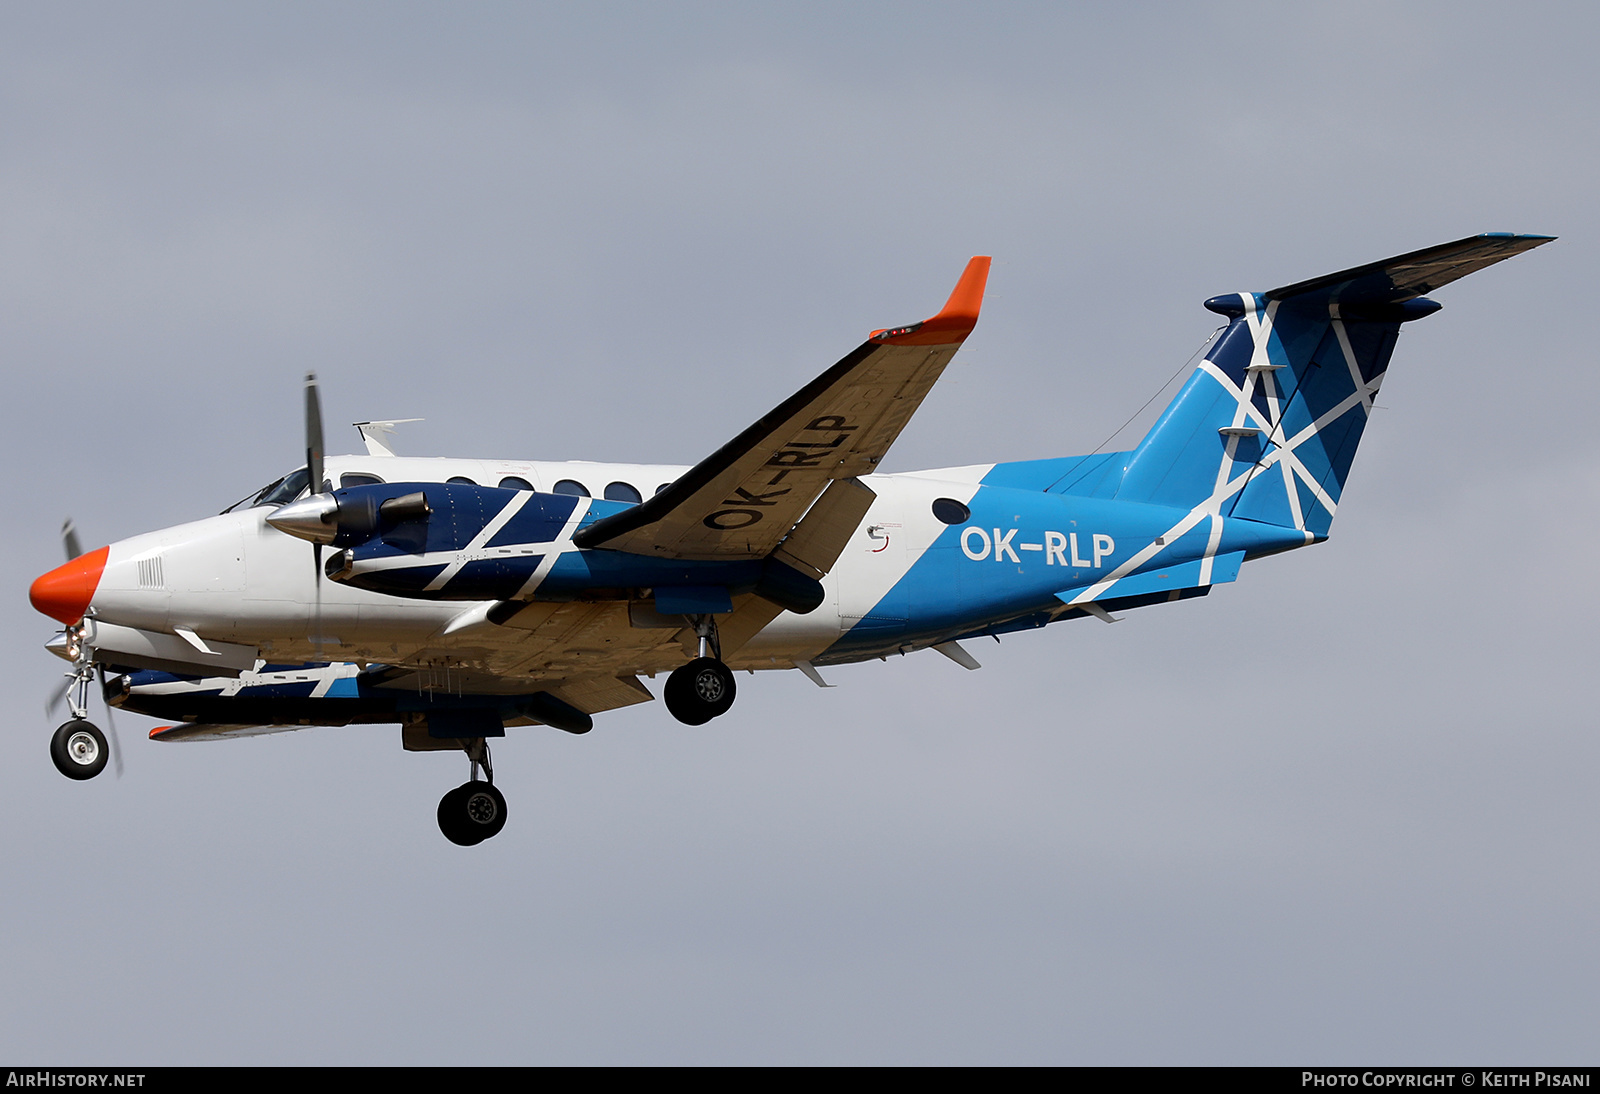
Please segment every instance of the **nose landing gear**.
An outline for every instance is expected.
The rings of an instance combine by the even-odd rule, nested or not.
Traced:
[[[65,697],[72,717],[52,734],[50,748],[51,759],[61,774],[77,781],[92,779],[103,771],[114,751],[99,728],[87,721],[89,688],[98,671],[86,634],[88,620],[66,629],[67,650],[73,656],[73,670],[45,706],[48,713]],[[122,763],[118,758],[118,773],[120,777]],[[110,718],[110,704],[108,700],[106,713]],[[103,673],[100,678],[105,692]]]
[[[480,737],[466,750],[472,762],[471,777],[468,782],[446,793],[440,801],[437,812],[437,820],[441,831],[448,840],[460,846],[473,846],[498,834],[506,824],[506,800],[492,782],[493,777],[487,742]],[[477,778],[480,765],[486,776],[486,781]]]

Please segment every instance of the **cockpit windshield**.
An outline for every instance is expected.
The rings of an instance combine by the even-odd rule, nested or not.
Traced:
[[[305,490],[309,477],[307,468],[299,468],[265,487],[255,494],[246,497],[223,511],[224,513],[262,506],[279,506],[294,500]]]

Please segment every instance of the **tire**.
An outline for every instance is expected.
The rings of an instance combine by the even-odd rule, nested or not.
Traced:
[[[712,658],[697,658],[670,674],[662,697],[672,715],[683,724],[700,725],[727,712],[736,698],[736,683],[732,672],[721,662]]]
[[[503,829],[506,821],[506,804],[503,795],[490,783],[479,781],[470,781],[445,794],[439,803],[437,818],[441,832],[453,843],[462,846],[472,846],[496,835]]]
[[[73,780],[88,780],[103,772],[109,758],[109,749],[106,739],[99,729],[87,721],[75,719],[60,726],[52,736],[50,750],[52,760],[60,773]]]

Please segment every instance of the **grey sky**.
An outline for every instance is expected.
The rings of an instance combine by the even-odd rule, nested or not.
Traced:
[[[1590,357],[1600,92],[1592,60],[1600,22],[1587,5],[1330,5],[675,6],[10,4],[0,9],[0,322],[9,394],[0,406],[10,520],[0,556],[14,608],[1,632],[13,728],[0,739],[0,821],[8,835],[0,896],[0,1057],[33,1062],[1593,1063],[1600,1024],[1594,652],[1598,381]],[[868,329],[931,315],[972,253],[996,256],[983,323],[889,457],[894,470],[1088,452],[1161,386],[1216,324],[1199,302],[1219,292],[1269,287],[1488,229],[1556,233],[1561,241],[1438,292],[1445,311],[1405,332],[1327,545],[1254,564],[1207,599],[973,646],[985,669],[969,674],[933,654],[834,670],[829,692],[790,672],[747,679],[731,717],[689,730],[655,704],[606,716],[588,737],[516,730],[495,753],[511,821],[492,844],[456,849],[434,827],[436,799],[467,773],[457,757],[403,754],[393,727],[329,729],[199,748],[148,743],[149,720],[122,716],[126,777],[72,785],[51,769],[40,702],[59,670],[25,586],[59,559],[58,524],[72,513],[88,545],[212,513],[299,461],[299,375],[321,373],[332,449],[355,449],[354,419],[426,415],[395,439],[405,453],[694,462],[857,344]]]

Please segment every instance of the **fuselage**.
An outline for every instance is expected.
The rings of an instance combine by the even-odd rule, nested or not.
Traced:
[[[1132,607],[1232,578],[1219,572],[1189,581],[1175,562],[1274,552],[1307,541],[1303,534],[1230,519],[1224,532],[1205,521],[1186,531],[1192,549],[1166,542],[1162,574],[1123,576],[1115,597],[1077,595],[1117,573],[1182,524],[1185,513],[1174,508],[1045,491],[1010,470],[993,477],[994,464],[863,478],[877,498],[826,577],[822,605],[806,614],[784,611],[727,660],[734,668],[767,669],[862,660],[931,646],[963,636],[1038,626],[1062,616],[1096,614],[1101,599]],[[266,518],[284,498],[239,506],[226,513],[112,543],[91,602],[95,622],[254,648],[264,661],[458,662],[498,673],[537,671],[522,659],[525,634],[512,627],[477,626],[454,632],[451,625],[490,604],[391,596],[321,579],[311,545],[268,526]],[[576,496],[578,511],[605,496],[622,505],[649,494],[686,471],[676,466],[346,456],[328,458],[330,485],[454,482]],[[628,672],[669,670],[682,656],[673,648],[636,657]]]

